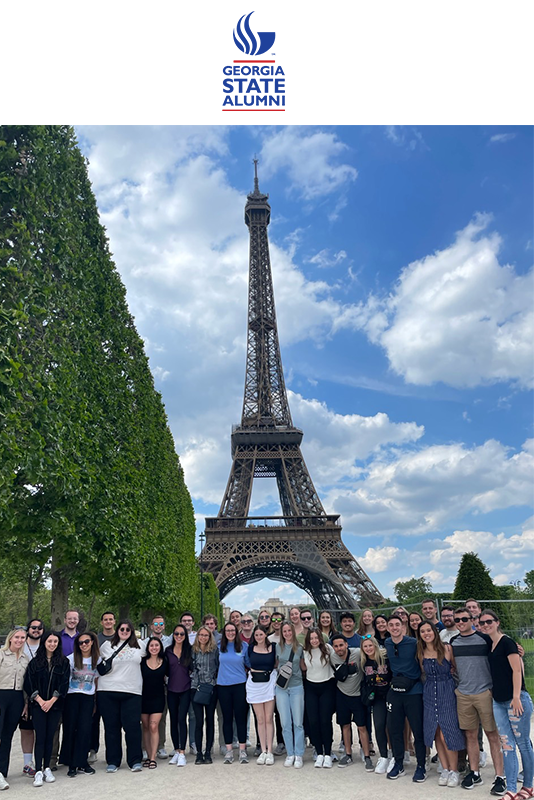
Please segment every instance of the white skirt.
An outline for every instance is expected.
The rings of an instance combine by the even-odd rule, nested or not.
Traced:
[[[268,701],[275,699],[275,689],[277,674],[276,670],[273,670],[270,677],[269,681],[265,682],[252,682],[251,673],[249,673],[246,684],[246,699],[249,704],[269,702]]]

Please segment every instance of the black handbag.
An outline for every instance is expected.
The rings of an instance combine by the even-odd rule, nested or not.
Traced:
[[[123,642],[120,647],[115,650],[110,657],[101,661],[96,667],[97,671],[100,676],[104,676],[108,674],[112,671],[113,665],[113,660],[118,653],[126,646],[127,642]]]
[[[393,676],[391,683],[391,690],[397,693],[407,693],[414,687],[418,680],[403,676]]]
[[[194,702],[203,705],[208,705],[211,701],[213,696],[214,686],[209,683],[200,683],[196,690],[194,697]]]
[[[251,676],[252,682],[257,683],[262,683],[270,681],[271,671],[251,671]]]
[[[336,681],[341,682],[345,682],[349,675],[349,662],[350,650],[348,649],[345,661],[338,665],[332,665],[334,670],[334,677]]]

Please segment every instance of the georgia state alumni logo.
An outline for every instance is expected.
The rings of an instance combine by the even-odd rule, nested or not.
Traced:
[[[233,35],[234,41],[239,50],[250,56],[258,56],[267,52],[272,46],[275,40],[276,32],[258,32],[256,35],[251,28],[249,22],[251,15],[255,12],[251,12],[247,15],[243,15],[239,20]]]

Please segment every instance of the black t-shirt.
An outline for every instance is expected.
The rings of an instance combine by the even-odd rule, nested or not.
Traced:
[[[504,634],[493,650],[489,653],[488,658],[493,684],[493,699],[497,702],[504,702],[511,701],[513,696],[513,672],[508,657],[511,654],[518,654],[517,646],[513,639]],[[521,689],[525,691],[524,677],[522,674],[521,685]]]

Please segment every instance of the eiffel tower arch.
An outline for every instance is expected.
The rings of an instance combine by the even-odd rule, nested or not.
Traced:
[[[231,438],[232,465],[227,486],[217,517],[206,518],[205,543],[201,556],[204,570],[213,574],[221,599],[238,586],[266,578],[292,582],[309,593],[319,608],[342,609],[378,604],[385,599],[342,542],[339,515],[326,515],[300,450],[303,432],[293,425],[284,381],[277,326],[267,230],[271,210],[267,195],[260,192],[255,158],[254,190],[247,197],[245,220],[250,236],[247,347],[245,385],[241,423],[233,427]],[[274,476],[278,487],[282,516],[256,517],[249,514],[254,479]]]

